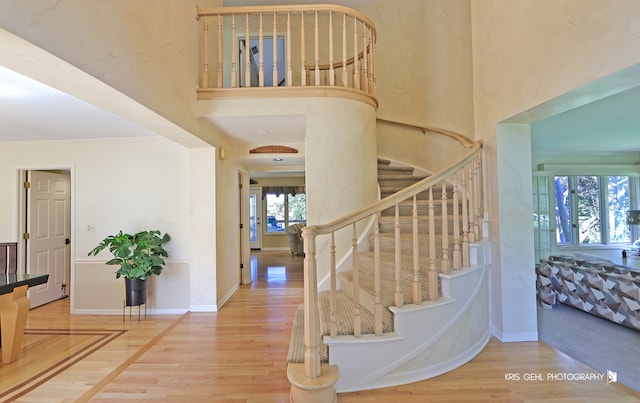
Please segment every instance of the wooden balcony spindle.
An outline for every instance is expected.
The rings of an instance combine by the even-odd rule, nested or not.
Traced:
[[[244,44],[245,48],[245,62],[244,83],[245,87],[251,87],[251,50],[250,41],[249,18],[249,12],[245,16],[245,40]]]
[[[314,74],[315,80],[315,84],[316,86],[320,85],[320,78],[319,55],[319,30],[318,11],[315,11],[314,34],[314,51],[315,63],[314,68],[315,76]]]
[[[236,25],[235,14],[232,14],[231,37],[232,38],[231,45],[231,54],[235,56],[231,58],[231,88],[237,88],[237,64],[235,55],[237,55],[237,41],[235,40],[236,36]]]
[[[395,260],[395,289],[394,302],[396,307],[402,307],[404,304],[404,300],[401,285],[401,229],[400,224],[399,205],[396,205],[395,208],[394,229],[395,241],[395,248],[394,246],[395,254],[394,256]]]
[[[259,87],[264,87],[264,30],[263,17],[263,13],[260,13],[259,16],[259,83]]]
[[[380,231],[379,226],[378,217],[376,215],[374,235],[374,313],[374,334],[378,336],[382,335],[382,313],[381,290],[381,269],[380,246]]]
[[[209,51],[208,47],[209,31],[208,17],[203,17],[203,60],[202,81],[202,85],[204,89],[209,88]]]
[[[337,336],[337,323],[336,302],[337,294],[336,285],[337,281],[336,272],[336,252],[335,239],[334,232],[331,232],[330,241],[330,323],[329,328],[331,337]]]
[[[301,55],[301,86],[307,86],[307,74],[306,59],[305,52],[306,54],[305,44],[306,40],[305,39],[305,31],[304,10],[301,13],[300,33]]]
[[[354,337],[361,337],[361,318],[359,304],[359,278],[358,255],[358,240],[356,223],[352,223],[352,273],[353,285],[352,283],[353,290],[352,290],[354,310]]]
[[[445,180],[442,183],[441,206],[442,205],[441,217],[442,223],[442,267],[441,266],[442,273],[449,274],[451,265],[449,253],[449,241],[448,218],[449,220],[448,209],[447,186]]]
[[[363,27],[362,31],[363,49],[363,84],[361,87],[363,91],[368,92],[368,52],[367,31],[365,21],[362,22]]]
[[[376,52],[376,41],[374,35],[373,30],[370,26],[370,43],[371,49],[370,53],[371,55],[370,74],[371,78],[370,79],[370,83],[369,92],[372,96],[376,97],[376,81],[375,76],[376,72],[375,68]]]
[[[286,44],[287,46],[287,69],[286,86],[292,86],[293,84],[292,61],[291,54],[291,14],[289,11],[287,14]]]
[[[218,27],[217,31],[218,35],[218,63],[217,84],[217,88],[223,88],[223,55],[222,51],[223,45],[223,16],[218,14]]]
[[[334,66],[334,50],[333,19],[333,13],[329,10],[329,85],[333,87],[335,85]]]
[[[412,296],[413,304],[420,304],[422,301],[422,289],[420,277],[419,242],[419,222],[418,215],[417,196],[413,196],[412,224],[412,240],[413,262],[413,279]]]
[[[357,18],[354,17],[354,22],[353,45],[354,46],[353,53],[353,88],[360,89],[360,82],[359,63],[358,58],[359,60],[358,49],[358,29]]]
[[[433,194],[433,188],[429,188],[428,208],[429,220],[428,232],[429,246],[429,300],[434,301],[438,299],[438,273],[436,267],[436,250],[435,227],[435,218]]]
[[[278,44],[277,37],[277,14],[274,10],[273,17],[273,49],[272,47],[273,55],[273,61],[272,82],[272,86],[278,86],[278,49],[277,42]]]
[[[460,224],[459,201],[459,188],[457,182],[457,175],[454,175],[453,182],[453,232],[454,244],[452,261],[452,265],[454,270],[459,270],[461,266],[461,253]]]
[[[460,195],[461,197],[462,219],[462,267],[469,267],[469,232],[468,209],[468,193],[467,189],[468,185],[465,174],[465,169],[461,169],[461,191]]]
[[[342,87],[348,87],[348,79],[347,56],[347,30],[346,15],[344,12],[342,15],[342,61],[343,59],[342,66]]]

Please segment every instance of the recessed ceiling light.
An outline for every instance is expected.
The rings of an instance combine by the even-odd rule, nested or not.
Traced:
[[[262,135],[266,135],[270,133],[266,130],[261,130],[257,132],[259,133],[257,134]]]
[[[274,158],[273,161],[276,162],[282,162],[283,160],[283,158]]]

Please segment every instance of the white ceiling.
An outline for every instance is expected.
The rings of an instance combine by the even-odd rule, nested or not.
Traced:
[[[159,136],[153,132],[79,99],[10,70],[0,66],[0,120],[1,124],[0,141],[5,142],[84,139]]]

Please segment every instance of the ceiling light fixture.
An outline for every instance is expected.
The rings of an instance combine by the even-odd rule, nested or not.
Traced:
[[[258,134],[262,136],[265,135],[269,134],[270,133],[266,130],[260,130],[259,129]]]
[[[283,160],[283,158],[274,158],[273,161],[276,162],[282,162]]]

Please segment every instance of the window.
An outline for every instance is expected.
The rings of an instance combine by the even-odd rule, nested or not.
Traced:
[[[295,195],[287,194],[288,195],[281,194],[277,195],[275,194],[267,193],[265,199],[267,215],[266,230],[267,233],[280,233],[284,232],[286,227],[292,224],[306,221],[306,194],[300,193]]]
[[[556,241],[558,245],[584,245],[626,243],[631,242],[631,235],[629,227],[626,223],[626,211],[631,207],[631,179],[627,176],[601,176],[586,175],[582,176],[555,176]]]

